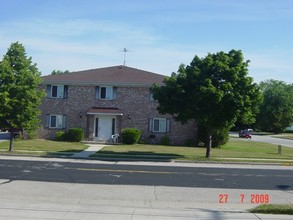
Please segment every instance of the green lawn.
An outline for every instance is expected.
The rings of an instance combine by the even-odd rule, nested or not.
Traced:
[[[251,140],[243,140],[231,139],[228,143],[220,148],[213,148],[211,154],[212,155],[210,159],[205,159],[205,148],[201,147],[164,146],[160,145],[144,145],[140,144],[136,145],[116,145],[104,147],[102,150],[91,156],[94,158],[105,158],[105,159],[113,157],[117,158],[152,159],[171,160],[210,161],[235,161],[233,158],[241,158],[236,161],[242,161],[259,162],[261,161],[258,159],[266,159],[266,162],[280,162],[279,159],[288,160],[290,161],[280,161],[284,164],[293,165],[293,148],[282,147],[282,154],[278,155],[278,150],[276,145],[264,143],[255,142]],[[87,148],[87,146],[81,143],[61,142],[37,139],[35,140],[15,141],[14,151],[13,154],[46,155],[46,156],[65,155],[69,156],[74,153],[79,152]],[[0,142],[0,154],[12,154],[8,151],[9,145],[9,141],[4,142]]]
[[[272,135],[272,137],[276,137],[281,138],[293,140],[293,133],[281,133],[283,134]]]
[[[273,214],[282,214],[293,215],[293,204],[263,204],[255,208],[250,210],[250,212],[255,213]]]
[[[14,141],[14,153],[17,154],[24,154],[45,155],[61,154],[68,155],[82,151],[87,148],[87,146],[83,144],[79,143],[69,142],[61,142],[46,140],[41,139],[38,139],[34,140],[18,140]],[[0,142],[0,153],[4,154],[8,154],[11,152],[8,152],[9,146],[9,141],[4,141],[6,142]]]
[[[147,155],[146,158],[152,158],[159,157],[169,159],[196,160],[206,160],[205,155],[205,148],[193,147],[164,146],[156,145],[118,145],[116,146],[108,146],[104,148],[100,151],[96,153],[93,157],[110,157],[114,155],[116,157],[123,157],[126,155],[130,155],[130,157],[144,157],[141,155]],[[269,144],[265,143],[254,142],[250,140],[244,141],[234,140],[229,142],[220,148],[213,148],[211,154],[212,156],[210,160],[220,160],[226,158],[229,160],[228,158],[235,158],[252,159],[256,158],[276,160],[277,159],[282,159],[293,160],[293,148],[283,147],[282,150],[282,155],[278,155],[278,150],[276,145]]]

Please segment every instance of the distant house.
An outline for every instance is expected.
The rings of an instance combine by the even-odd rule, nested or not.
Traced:
[[[124,66],[115,66],[111,67],[94,69],[57,75],[52,75],[44,76],[42,86],[46,89],[47,97],[43,99],[41,106],[41,121],[40,136],[43,138],[54,138],[57,131],[77,127],[84,129],[85,133],[85,140],[92,141],[110,142],[112,139],[112,135],[120,134],[123,128],[131,127],[140,129],[142,132],[141,140],[146,143],[159,143],[162,138],[166,136],[170,139],[171,144],[183,144],[187,142],[194,141],[197,135],[197,127],[196,123],[192,121],[183,125],[179,122],[175,121],[173,117],[169,115],[160,115],[156,109],[159,104],[153,100],[150,90],[153,83],[161,84],[165,76],[137,69]]]

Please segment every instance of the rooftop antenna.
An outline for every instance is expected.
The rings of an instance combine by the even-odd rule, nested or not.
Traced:
[[[129,50],[128,51],[125,47],[122,52],[124,52],[124,57],[123,66],[127,65],[126,64],[126,53],[130,51]]]

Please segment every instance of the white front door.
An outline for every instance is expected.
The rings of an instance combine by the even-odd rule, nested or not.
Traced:
[[[101,141],[107,141],[111,139],[112,134],[113,130],[113,126],[115,126],[115,118],[111,116],[98,116],[100,117],[96,117],[95,124],[95,138]]]

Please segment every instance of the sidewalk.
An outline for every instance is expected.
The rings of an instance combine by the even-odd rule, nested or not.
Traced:
[[[4,187],[11,187],[26,181],[14,181],[13,184],[3,184],[0,189],[1,193],[0,204],[1,204],[0,219],[19,219],[26,218],[31,219],[37,217],[41,219],[84,219],[98,219],[113,220],[111,219],[144,220],[148,219],[157,220],[165,219],[172,220],[238,220],[242,219],[251,220],[289,220],[293,219],[293,215],[254,214],[247,211],[253,205],[249,204],[230,203],[225,206],[220,207],[217,199],[219,193],[239,194],[238,190],[224,189],[214,189],[184,188],[152,186],[148,187],[115,185],[86,185],[70,183],[61,186],[56,183],[48,183],[30,182],[28,187],[24,187],[19,185],[18,190],[23,189],[25,192],[15,191],[16,188],[7,189]],[[45,158],[37,157],[33,158],[27,157],[8,157],[14,160],[27,160],[69,162],[104,164],[130,165],[171,166],[214,167],[224,167],[231,168],[231,164],[202,163],[146,162],[105,161],[93,160],[83,160],[107,145],[89,144],[87,149],[82,152],[74,154],[71,158]],[[244,167],[254,169],[293,169],[293,167],[283,166],[240,164],[233,164],[233,167]],[[281,199],[286,199],[285,192],[276,191],[270,192],[272,198],[280,194]],[[34,193],[43,192],[35,195],[42,196],[41,202],[37,202]],[[12,200],[11,191],[16,192],[16,198]],[[49,188],[49,194],[45,194],[44,190]],[[24,196],[22,203],[19,196],[23,194]],[[54,198],[51,198],[51,192],[54,192]],[[247,190],[247,194],[255,193],[253,191],[249,192]],[[241,190],[241,193],[246,193],[246,190]],[[0,158],[8,158],[0,155]],[[33,188],[32,192],[26,192]],[[31,197],[31,201],[25,201]],[[206,198],[204,201],[199,198]],[[39,187],[40,184],[45,188]],[[7,198],[3,195],[7,194]],[[71,198],[72,194],[75,198]]]
[[[87,158],[91,155],[95,153],[105,147],[107,145],[101,144],[85,144],[90,147],[88,147],[88,148],[81,152],[77,153],[75,153],[75,154],[71,156],[71,158],[82,159]]]

